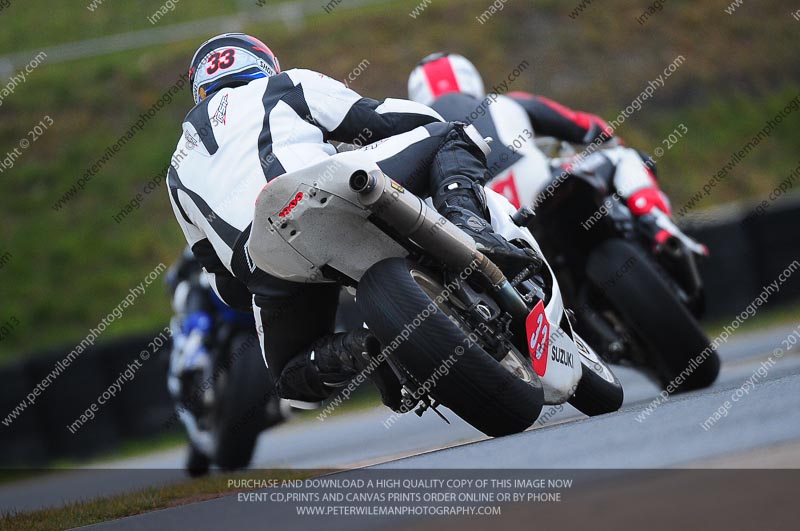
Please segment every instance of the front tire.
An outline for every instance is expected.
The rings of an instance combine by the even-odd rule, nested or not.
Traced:
[[[675,295],[657,270],[650,257],[635,245],[619,238],[603,241],[592,253],[587,263],[587,274],[591,282],[621,318],[626,327],[644,348],[647,362],[662,387],[666,388],[680,376],[680,384],[675,388],[678,393],[708,387],[716,380],[720,367],[720,361],[716,351],[708,351],[710,342],[696,320]],[[706,356],[699,363],[695,360],[704,352]]]
[[[477,429],[490,436],[501,436],[524,431],[538,418],[545,400],[539,380],[527,383],[513,375],[475,343],[468,340],[464,332],[439,308],[434,300],[415,280],[411,273],[420,269],[414,263],[401,258],[389,258],[374,265],[365,273],[358,286],[357,302],[371,332],[377,336],[385,349],[391,349],[391,359],[419,385],[431,382],[430,395]]]
[[[624,402],[624,393],[623,388],[616,376],[605,364],[601,359],[594,355],[594,359],[581,353],[582,375],[578,383],[576,391],[568,402],[581,412],[589,416],[595,416],[618,411]],[[578,346],[579,350],[590,348],[583,340],[576,335],[576,343],[581,342]]]
[[[222,375],[226,379],[219,395],[215,420],[216,451],[214,461],[223,470],[234,470],[246,467],[250,462],[259,434],[269,425],[266,412],[269,401],[278,400],[271,375],[265,365],[262,357],[257,335],[243,333],[235,336],[231,342],[229,354],[232,358],[231,366]]]
[[[211,462],[210,458],[200,451],[194,444],[190,442],[186,459],[186,470],[190,477],[195,478],[207,475],[209,471]]]

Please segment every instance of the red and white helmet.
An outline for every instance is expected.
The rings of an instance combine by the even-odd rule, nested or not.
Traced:
[[[410,75],[408,83],[408,92],[410,100],[430,106],[436,99],[445,94],[453,92],[458,92],[466,94],[482,99],[486,96],[483,81],[478,71],[472,63],[461,55],[444,52],[440,52],[429,55],[419,62]]]

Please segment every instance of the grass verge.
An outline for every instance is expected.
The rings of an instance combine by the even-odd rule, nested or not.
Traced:
[[[250,478],[288,480],[304,479],[318,474],[318,471],[268,470],[251,470],[246,472],[215,475],[159,487],[154,487],[106,498],[100,498],[84,502],[70,503],[62,507],[19,513],[7,513],[0,515],[0,530],[57,531],[79,527],[162,509],[185,505],[221,497],[243,491],[229,487],[229,480],[239,478]]]
[[[800,325],[800,304],[791,304],[761,309],[755,316],[746,320],[736,329],[737,333],[746,332],[750,332],[783,326],[794,325]],[[713,338],[722,333],[725,326],[730,325],[731,321],[736,316],[733,316],[725,321],[721,319],[711,323],[707,324],[704,328],[709,337]]]

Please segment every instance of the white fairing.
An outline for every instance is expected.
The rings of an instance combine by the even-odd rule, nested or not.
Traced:
[[[340,154],[298,171],[285,174],[269,183],[258,196],[248,251],[255,265],[273,276],[297,282],[328,282],[321,273],[321,267],[328,266],[358,281],[370,266],[385,258],[407,255],[406,250],[372,224],[365,222],[370,213],[359,204],[356,194],[350,190],[348,183],[350,175],[361,169],[368,171],[378,170],[377,165],[357,150]]]
[[[329,266],[358,281],[367,269],[384,258],[406,256],[407,251],[372,224],[365,221],[369,214],[348,186],[349,177],[357,170],[372,171],[378,169],[374,163],[357,150],[340,154],[302,170],[285,174],[266,185],[258,197],[248,250],[254,265],[277,277],[300,282],[327,282],[320,271],[323,266]],[[545,308],[545,314],[550,324],[549,350],[545,373],[540,375],[547,404],[563,403],[571,397],[581,376],[580,354],[570,335],[559,328],[565,312],[558,285],[554,280],[551,299]],[[514,224],[510,217],[516,210],[503,196],[487,189],[487,200],[494,230],[510,240],[524,240],[540,253],[540,248],[529,231]]]
[[[564,313],[563,301],[555,275],[545,258],[545,264],[553,280],[552,295],[545,308],[545,314],[550,324],[550,337],[548,358],[544,374],[540,376],[547,404],[559,404],[569,399],[576,389],[582,373],[578,348],[566,332],[559,327]],[[516,210],[508,200],[497,192],[486,188],[487,202],[491,216],[493,229],[508,240],[525,240],[542,255],[541,250],[529,230],[516,225],[510,217]]]

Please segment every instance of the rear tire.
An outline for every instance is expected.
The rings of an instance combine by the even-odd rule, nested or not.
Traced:
[[[229,355],[235,358],[224,375],[226,380],[219,397],[215,416],[216,452],[214,461],[221,469],[232,470],[246,467],[250,461],[259,435],[267,426],[267,405],[270,400],[278,400],[271,375],[264,364],[257,335],[241,333],[235,336],[231,342]]]
[[[379,338],[384,348],[396,347],[391,352],[392,360],[420,385],[426,382],[433,382],[430,394],[438,402],[447,407],[475,428],[490,436],[501,436],[524,431],[537,419],[542,409],[544,398],[540,382],[526,383],[502,367],[499,363],[476,344],[467,340],[465,333],[437,307],[433,300],[414,279],[411,272],[420,268],[413,263],[402,258],[389,258],[374,265],[367,271],[359,283],[357,301],[371,332]]]
[[[711,345],[709,340],[693,316],[677,298],[660,274],[650,257],[635,245],[621,239],[611,239],[603,242],[592,252],[587,265],[587,276],[594,287],[601,292],[629,330],[645,348],[646,361],[664,389],[685,370],[689,372],[681,384],[677,386],[675,392],[684,392],[707,387],[713,384],[719,374],[720,362],[717,353],[713,351],[698,364],[689,364]]]

